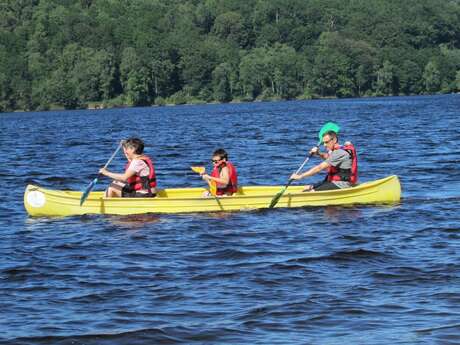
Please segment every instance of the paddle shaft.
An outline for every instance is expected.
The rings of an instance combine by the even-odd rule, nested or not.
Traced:
[[[299,173],[303,168],[307,162],[308,162],[312,155],[313,154],[309,154],[304,161],[300,167],[299,167],[295,173],[295,174],[299,174]],[[285,189],[294,181],[293,179],[289,179],[288,183],[286,184],[284,189]]]
[[[114,153],[112,155],[106,163],[103,168],[106,169],[114,158],[120,149],[122,145],[123,141],[121,141]],[[96,184],[98,179],[103,176],[101,175],[103,174],[99,173],[98,174],[95,179],[94,178],[93,184]]]
[[[94,187],[98,181],[99,177],[101,177],[102,173],[98,173],[98,174],[94,180],[90,182],[90,183],[86,188],[82,195],[81,199],[80,200],[80,207],[85,202],[90,192]],[[115,151],[109,159],[104,166],[105,170],[114,158],[120,149],[124,141],[120,141],[119,145]]]
[[[312,154],[309,154],[304,161],[297,171],[294,173],[297,174],[302,170],[305,165],[309,160],[311,158]],[[293,180],[291,179],[289,179],[288,184],[287,183],[286,187],[290,185]]]
[[[212,180],[207,180],[207,181],[209,188],[209,192],[213,197],[217,198],[215,193],[217,192],[215,190],[213,194],[213,189],[214,189],[217,189],[216,184],[216,182]],[[203,174],[197,171],[192,169],[194,171],[200,174],[201,175]],[[214,188],[213,187],[213,182],[214,184]],[[204,169],[203,172],[204,174]]]
[[[123,141],[121,141],[118,146],[114,153],[112,155],[106,163],[103,168],[106,169],[114,158],[120,149],[123,143]],[[95,178],[96,182],[102,175],[101,173],[98,173],[97,177]]]
[[[269,208],[273,208],[278,202],[281,197],[290,185],[294,180],[290,178],[287,183],[281,191],[277,193],[270,203]],[[297,171],[294,173],[297,174],[302,170],[305,165],[309,160],[313,154],[311,152],[306,158],[299,168],[298,167]]]
[[[223,208],[220,201],[219,202],[219,198],[216,195],[212,193],[212,188],[211,181],[207,181],[209,186],[209,192],[215,200],[221,209],[222,211],[223,209]],[[193,169],[193,166],[192,169],[194,172],[199,173],[198,170]],[[203,174],[205,170],[204,169],[203,167]]]
[[[118,146],[114,153],[112,155],[104,166],[104,169],[108,167],[108,166],[114,158],[120,149],[123,143],[123,141],[121,141]]]

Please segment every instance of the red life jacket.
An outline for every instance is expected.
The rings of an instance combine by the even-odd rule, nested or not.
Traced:
[[[149,169],[149,176],[140,176],[136,174],[128,178],[127,182],[131,189],[136,191],[139,190],[148,190],[150,195],[152,192],[152,188],[155,188],[157,186],[155,170],[151,159],[147,156],[142,156],[141,160],[145,162]],[[128,162],[125,167],[125,171],[129,168],[130,162]]]
[[[220,174],[223,167],[227,166],[227,167],[229,171],[229,183],[224,187],[219,187],[218,183],[216,194],[219,195],[232,195],[232,194],[237,192],[238,188],[238,181],[236,169],[233,164],[229,162],[226,162],[218,166],[215,166],[211,174],[212,177],[220,178]]]
[[[337,181],[346,181],[353,185],[357,184],[358,178],[358,163],[356,149],[352,144],[342,146],[338,145],[334,146],[334,150],[341,149],[345,151],[349,154],[352,161],[351,169],[344,169],[337,167],[330,166],[328,170],[328,174],[326,178],[328,182]]]

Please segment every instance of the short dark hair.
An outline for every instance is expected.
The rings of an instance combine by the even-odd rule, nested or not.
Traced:
[[[328,131],[324,133],[322,137],[324,137],[325,135],[329,135],[333,140],[334,138],[338,139],[338,136],[336,132],[331,130],[332,131]]]
[[[134,148],[136,154],[142,154],[144,150],[144,144],[142,140],[138,138],[130,138],[126,140],[125,140],[123,144],[123,147],[127,148],[128,147]]]
[[[224,149],[220,148],[216,150],[215,150],[213,154],[213,156],[218,156],[222,159],[228,160],[228,155],[226,151]]]

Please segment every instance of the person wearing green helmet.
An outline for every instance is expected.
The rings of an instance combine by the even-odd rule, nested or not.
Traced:
[[[357,162],[357,156],[355,148],[350,142],[346,142],[343,146],[339,144],[337,133],[333,130],[322,133],[322,142],[328,152],[320,152],[317,145],[310,150],[310,154],[319,156],[324,161],[305,172],[299,174],[295,173],[290,176],[291,180],[300,180],[304,178],[312,176],[322,171],[327,169],[327,175],[324,180],[316,184],[310,185],[306,185],[304,191],[321,191],[338,189],[351,187],[357,184],[358,169]]]

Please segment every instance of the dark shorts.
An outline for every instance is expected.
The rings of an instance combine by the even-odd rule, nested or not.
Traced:
[[[129,185],[121,183],[119,181],[110,185],[111,187],[121,191],[121,193],[122,197],[133,198],[140,198],[155,197],[157,193],[150,194],[133,190]]]
[[[122,197],[133,198],[144,198],[155,197],[156,195],[156,193],[152,194],[138,192],[136,191],[130,190],[124,191],[126,190],[122,190]]]
[[[331,182],[325,181],[313,185],[313,189],[316,191],[337,190],[338,189],[340,189],[337,185]]]

